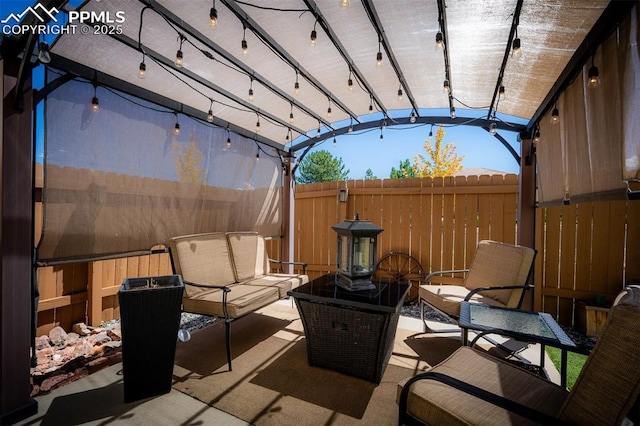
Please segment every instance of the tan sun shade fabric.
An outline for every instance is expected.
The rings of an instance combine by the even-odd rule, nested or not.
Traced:
[[[640,8],[636,5],[634,12],[621,26],[620,36],[621,50],[621,68],[624,98],[622,103],[623,127],[623,176],[625,180],[640,179],[640,82],[638,78],[638,71],[640,67],[640,34],[639,23]]]
[[[637,84],[635,71],[640,67],[637,44],[632,44],[628,40],[637,40],[637,32],[632,21],[637,20],[635,12],[632,20],[628,19],[618,33],[613,33],[596,51],[592,61],[588,61],[574,81],[559,97],[557,103],[560,119],[557,125],[549,124],[550,113],[540,121],[541,139],[537,146],[539,197],[541,205],[558,204],[565,200],[572,202],[625,198],[625,179],[637,178],[640,167],[638,160],[640,149],[640,121],[637,112],[640,107],[640,88]],[[598,67],[601,84],[595,88],[588,87],[588,74],[592,64]]]
[[[83,81],[71,81],[54,91],[45,101],[46,129],[45,133],[43,209],[44,213],[43,234],[38,248],[37,261],[49,263],[130,253],[167,243],[171,236],[218,231],[255,231],[269,236],[281,234],[282,172],[280,157],[272,148],[261,146],[260,159],[256,161],[258,147],[255,142],[227,132],[223,129],[160,109],[154,105],[99,87],[94,94],[99,99],[99,111],[92,110],[93,85]],[[173,134],[177,119],[180,125],[180,135]],[[231,140],[231,146],[227,147],[227,134]]]

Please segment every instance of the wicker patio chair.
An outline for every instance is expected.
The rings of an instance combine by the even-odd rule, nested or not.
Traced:
[[[429,274],[419,287],[418,295],[422,321],[426,331],[426,323],[424,317],[425,303],[456,322],[459,317],[461,301],[468,301],[503,307],[520,308],[523,300],[525,290],[534,288],[526,283],[531,272],[536,251],[524,246],[514,245],[488,240],[483,240],[479,243],[469,269],[438,271]]]
[[[628,414],[640,392],[640,286],[629,286],[617,297],[597,344],[589,356],[573,388],[569,391],[539,376],[484,352],[467,347],[460,348],[447,359],[430,370],[398,383],[399,424],[457,424],[569,424],[620,425]]]

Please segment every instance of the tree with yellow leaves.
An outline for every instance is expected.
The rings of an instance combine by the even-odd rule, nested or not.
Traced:
[[[204,182],[204,175],[205,171],[202,166],[203,158],[203,153],[198,149],[198,144],[193,134],[192,133],[190,144],[183,149],[182,149],[180,144],[174,142],[174,148],[176,152],[175,164],[178,177],[180,181],[188,183],[200,184]]]
[[[435,142],[433,146],[430,138],[425,141],[424,148],[429,158],[425,158],[421,153],[414,157],[414,167],[418,177],[437,177],[452,176],[463,168],[461,163],[465,156],[460,156],[456,154],[456,146],[452,143],[448,143],[443,146],[443,141],[445,133],[441,124],[436,131]]]

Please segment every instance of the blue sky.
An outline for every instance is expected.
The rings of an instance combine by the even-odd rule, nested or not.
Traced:
[[[413,165],[413,157],[419,154],[427,155],[424,149],[425,139],[427,139],[431,130],[431,124],[417,124],[406,126],[387,126],[383,133],[384,139],[380,141],[380,129],[376,128],[337,136],[335,147],[332,137],[317,145],[310,151],[325,150],[342,159],[349,172],[349,179],[360,179],[364,177],[367,169],[371,169],[374,175],[380,178],[388,178],[392,167],[398,168],[400,162],[408,159]],[[459,125],[457,126],[445,126],[444,143],[454,143],[457,155],[464,156],[462,163],[464,168],[483,168],[512,173],[519,173],[519,165],[511,154],[501,142],[480,127]],[[516,132],[499,131],[500,135],[509,142],[519,155],[520,149]],[[486,112],[456,109],[459,117],[486,117]],[[422,110],[420,116],[448,116],[448,110]],[[498,115],[504,120],[526,125],[527,120]],[[434,126],[432,142],[435,138],[436,126]],[[363,117],[363,121],[369,121],[368,117]],[[299,143],[301,139],[293,141]]]

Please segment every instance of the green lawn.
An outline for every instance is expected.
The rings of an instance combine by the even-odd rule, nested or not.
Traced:
[[[571,390],[588,356],[571,352],[568,352],[567,363],[567,388]],[[560,371],[561,355],[560,349],[551,347],[546,347],[546,351],[558,371]]]

